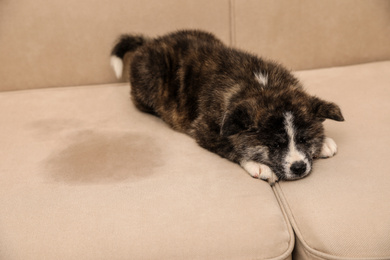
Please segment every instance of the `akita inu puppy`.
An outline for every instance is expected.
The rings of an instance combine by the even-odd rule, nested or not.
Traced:
[[[186,133],[195,139],[199,145],[221,156],[239,164],[254,178],[269,179],[292,180],[306,176],[311,172],[313,159],[332,157],[338,149],[333,139],[324,136],[324,129],[322,123],[325,119],[344,120],[339,107],[335,104],[307,94],[297,79],[282,66],[274,62],[268,61],[243,51],[228,47],[210,33],[196,30],[184,30],[153,39],[139,35],[123,35],[112,50],[111,63],[117,77],[122,77],[124,54],[130,54],[129,76],[131,87],[131,97],[136,107],[140,110],[160,117],[174,129]]]

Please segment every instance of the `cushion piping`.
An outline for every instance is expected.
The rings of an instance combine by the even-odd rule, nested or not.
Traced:
[[[288,218],[293,229],[295,233],[296,237],[303,246],[306,251],[314,256],[321,258],[325,260],[346,260],[350,259],[359,260],[386,260],[390,259],[390,256],[384,257],[347,257],[331,255],[314,249],[305,241],[304,237],[300,231],[291,209],[279,183],[276,183],[273,189],[275,195],[278,199],[281,208],[283,208],[283,212],[286,212]]]

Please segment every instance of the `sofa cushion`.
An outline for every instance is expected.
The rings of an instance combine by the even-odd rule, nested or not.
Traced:
[[[152,37],[182,28],[202,28],[217,34],[224,42],[228,43],[231,37],[230,32],[229,2],[225,0],[199,0],[190,2],[178,0],[150,0],[146,1],[132,0],[120,0],[104,1],[86,0],[82,1],[76,0],[59,1],[43,0],[20,0],[18,1],[0,1],[0,59],[4,65],[0,67],[0,77],[2,81],[0,85],[0,90],[7,90],[45,88],[52,86],[87,85],[116,82],[115,76],[109,66],[108,57],[115,41],[120,34],[129,33],[142,33]]]
[[[317,1],[306,0],[294,1],[274,1],[241,0],[232,2],[234,7],[234,17],[232,22],[235,38],[233,38],[236,45],[280,62],[295,70],[308,69],[346,65],[390,59],[390,38],[389,13],[390,9],[389,2],[385,0],[347,0],[341,1],[337,0]]]
[[[297,243],[294,255],[296,259],[390,259],[390,171],[386,163],[390,155],[390,61],[356,66],[307,71],[297,73],[305,84],[309,92],[336,102],[341,106],[346,121],[342,123],[327,121],[325,125],[328,136],[333,137],[339,148],[338,153],[334,158],[316,161],[311,175],[304,179],[293,182],[284,182],[276,187],[278,194],[282,199],[297,237]]]
[[[190,137],[172,130],[158,118],[137,111],[130,102],[128,84],[76,87],[7,92],[0,93],[0,259],[221,259],[290,259],[294,241],[293,232],[270,187],[265,182],[251,178],[240,167],[201,148]]]
[[[55,86],[84,85],[115,82],[115,77],[110,68],[107,60],[114,41],[120,34],[134,32],[151,36],[162,35],[174,30],[186,28],[198,28],[213,32],[225,43],[274,59],[296,70],[352,64],[386,59],[390,59],[390,34],[389,17],[390,7],[387,0],[335,0],[319,1],[303,0],[299,1],[219,0],[199,0],[193,1],[171,0],[150,0],[146,1],[132,0],[113,0],[109,1],[79,0],[58,1],[46,0],[24,0],[12,1],[0,1],[0,59],[4,65],[0,67],[0,90],[28,89]]]

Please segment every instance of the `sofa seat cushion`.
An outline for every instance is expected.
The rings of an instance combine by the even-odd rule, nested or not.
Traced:
[[[294,253],[296,259],[390,259],[390,171],[387,162],[390,156],[390,62],[380,62],[370,64],[299,72],[298,75],[306,85],[309,92],[338,103],[342,108],[346,121],[342,123],[326,121],[325,126],[327,135],[333,138],[338,145],[338,153],[334,158],[316,161],[311,175],[304,179],[297,181],[280,183],[277,190],[287,211],[297,237],[297,244]]]
[[[0,259],[237,259],[290,259],[294,243],[292,228],[268,184],[252,178],[238,166],[199,147],[190,137],[172,130],[158,118],[136,111],[129,97],[129,86],[125,84],[58,88],[0,93]]]

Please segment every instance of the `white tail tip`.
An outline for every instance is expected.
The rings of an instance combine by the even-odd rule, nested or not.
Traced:
[[[123,60],[116,56],[111,56],[110,62],[111,66],[113,69],[117,78],[120,79],[122,77],[123,67]]]

